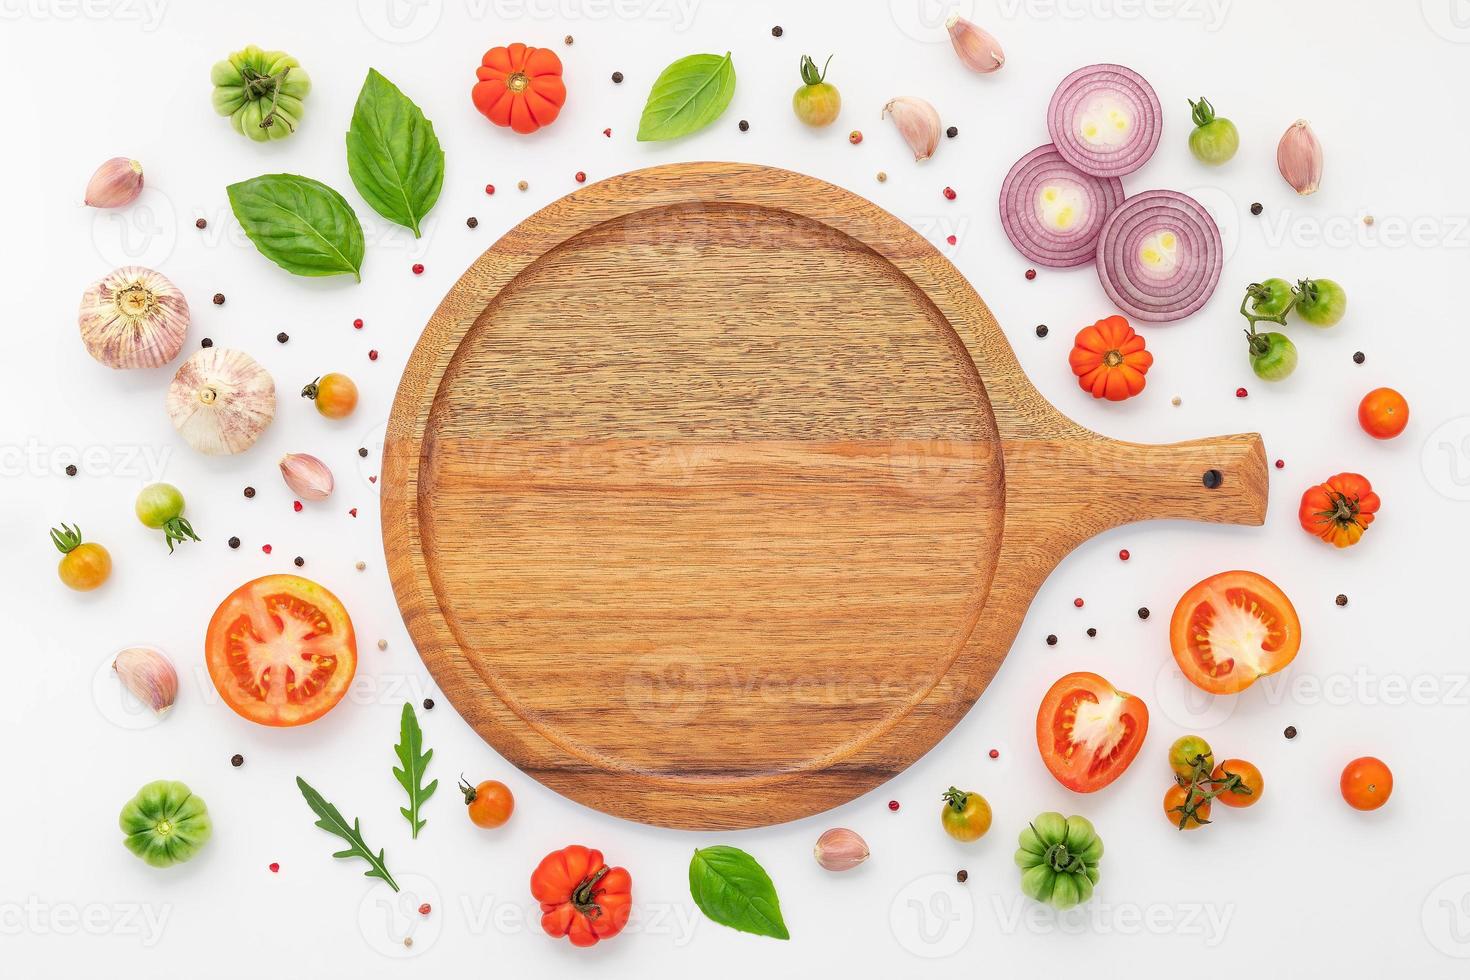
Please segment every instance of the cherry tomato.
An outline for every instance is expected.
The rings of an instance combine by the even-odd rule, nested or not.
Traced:
[[[1392,388],[1380,387],[1369,392],[1361,401],[1358,410],[1358,420],[1363,430],[1376,439],[1384,440],[1394,438],[1403,432],[1409,421],[1409,406],[1403,396]]]
[[[1063,676],[1046,693],[1037,715],[1037,743],[1045,765],[1063,786],[1080,793],[1095,792],[1112,782],[1126,770],[1140,750],[1148,729],[1148,709],[1141,699],[1116,689],[1101,676],[1083,671]]]
[[[1366,811],[1377,809],[1387,802],[1393,787],[1392,773],[1384,762],[1374,757],[1361,757],[1350,762],[1343,771],[1340,782],[1341,793],[1346,802],[1355,809]]]
[[[1283,669],[1295,658],[1301,643],[1300,621],[1290,601],[1272,582],[1257,573],[1237,570],[1219,573],[1196,584],[1179,600],[1171,619],[1170,640],[1173,653],[1182,673],[1199,688],[1214,694],[1233,694],[1244,690],[1259,678]]]
[[[1293,298],[1293,288],[1287,280],[1280,278],[1271,278],[1259,283],[1254,283],[1246,288],[1251,300],[1251,307],[1254,314],[1266,317],[1279,317],[1291,307]]]
[[[1208,165],[1217,166],[1229,161],[1236,154],[1239,144],[1239,135],[1235,124],[1228,119],[1216,116],[1213,107],[1207,99],[1201,97],[1198,102],[1189,99],[1195,128],[1189,134],[1188,142],[1190,150],[1197,159]]]
[[[460,789],[464,795],[470,819],[476,825],[487,829],[500,827],[508,821],[514,809],[514,799],[510,790],[504,783],[493,780],[483,781],[472,787],[461,776]]]
[[[329,373],[302,387],[302,396],[313,400],[319,413],[325,417],[333,419],[345,418],[353,412],[358,402],[358,390],[354,382],[344,374],[336,373]]]
[[[841,98],[837,88],[825,82],[826,66],[819,72],[810,56],[803,55],[800,64],[800,73],[804,83],[793,95],[793,109],[798,118],[807,125],[817,127],[828,125],[837,118],[841,107]]]
[[[1260,800],[1264,786],[1263,778],[1258,768],[1251,763],[1240,759],[1226,759],[1219,763],[1213,771],[1211,778],[1218,782],[1233,776],[1239,777],[1239,786],[1250,792],[1242,792],[1239,788],[1220,793],[1215,799],[1225,805],[1236,808],[1243,808],[1251,806]]]
[[[1263,380],[1274,381],[1283,380],[1294,372],[1298,362],[1298,354],[1294,343],[1284,334],[1277,332],[1262,332],[1250,336],[1248,343],[1251,365],[1255,374]]]
[[[1213,756],[1210,744],[1198,735],[1187,735],[1181,737],[1174,742],[1169,751],[1169,763],[1171,768],[1180,779],[1187,781],[1193,777],[1197,760],[1200,760],[1204,769],[1209,770],[1213,765]]]
[[[50,534],[52,542],[63,555],[58,564],[58,574],[63,584],[76,591],[91,591],[102,585],[110,577],[111,561],[109,552],[100,544],[83,542],[79,527],[62,524],[60,529],[51,529]]]
[[[992,822],[992,813],[990,805],[981,794],[951,788],[943,794],[942,823],[945,830],[950,836],[960,841],[969,842],[979,839],[989,830]]]
[[[317,583],[295,575],[279,574],[257,578],[239,587],[220,604],[210,621],[205,638],[205,655],[211,679],[226,704],[244,718],[265,726],[284,727],[306,724],[324,715],[344,697],[356,672],[356,642],[351,620],[338,598]]]
[[[1172,825],[1181,830],[1190,830],[1197,829],[1209,821],[1211,806],[1209,802],[1198,802],[1203,795],[1197,789],[1195,793],[1196,807],[1187,817],[1183,810],[1189,791],[1186,787],[1175,785],[1167,790],[1163,803],[1163,810]]]
[[[1318,327],[1331,327],[1340,322],[1347,308],[1347,300],[1345,292],[1339,284],[1329,279],[1303,279],[1298,282],[1298,298],[1295,308],[1297,315],[1304,321]]]

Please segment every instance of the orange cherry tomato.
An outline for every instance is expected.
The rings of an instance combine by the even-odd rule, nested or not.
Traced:
[[[554,51],[546,48],[533,48],[521,43],[514,43],[506,47],[495,47],[486,52],[476,73],[479,80],[472,89],[472,100],[477,110],[498,126],[510,127],[517,133],[528,134],[555,121],[566,100],[567,92],[562,76],[562,64]]]
[[[226,704],[244,718],[265,726],[286,727],[306,724],[324,715],[344,697],[354,677],[357,657],[354,628],[345,609],[337,597],[316,582],[294,575],[278,574],[257,578],[239,587],[220,604],[210,621],[205,638],[205,657],[211,679]]]
[[[1064,787],[1080,793],[1096,792],[1118,778],[1136,757],[1146,737],[1149,711],[1141,699],[1116,689],[1106,680],[1095,673],[1077,672],[1061,677],[1046,694],[1037,714],[1037,740],[1042,759],[1051,773]]]
[[[1340,782],[1340,790],[1345,801],[1355,809],[1366,811],[1377,809],[1387,802],[1393,787],[1392,773],[1384,762],[1374,757],[1361,757],[1350,762],[1343,771]]]
[[[1376,439],[1384,440],[1394,438],[1403,432],[1409,421],[1409,407],[1405,398],[1396,390],[1384,386],[1369,392],[1361,401],[1358,410],[1358,420],[1363,430]]]
[[[358,388],[348,376],[338,373],[328,373],[313,381],[302,389],[302,396],[313,400],[315,406],[322,416],[333,419],[345,418],[353,412],[358,402]]]
[[[1251,806],[1260,800],[1265,785],[1259,769],[1250,762],[1239,759],[1227,759],[1220,762],[1213,771],[1211,778],[1218,783],[1234,776],[1240,778],[1239,786],[1250,792],[1244,792],[1239,788],[1220,793],[1215,799],[1222,804],[1236,808],[1243,808]]]
[[[91,591],[101,586],[110,576],[112,564],[109,551],[100,544],[83,541],[79,526],[63,524],[58,528],[52,528],[49,533],[53,543],[63,556],[58,563],[58,574],[63,584],[76,591]]]
[[[1068,360],[1081,388],[1097,398],[1120,401],[1141,393],[1146,384],[1145,374],[1155,359],[1146,349],[1144,339],[1135,332],[1123,316],[1113,315],[1082,329],[1076,337]]]
[[[1163,810],[1172,825],[1181,830],[1189,830],[1198,829],[1210,820],[1211,802],[1198,802],[1203,794],[1196,789],[1195,796],[1196,804],[1193,810],[1186,815],[1184,808],[1189,791],[1186,787],[1175,785],[1169,788],[1164,797]]]
[[[1317,485],[1310,487],[1302,494],[1299,510],[1299,524],[1306,530],[1339,548],[1351,546],[1360,540],[1381,506],[1381,500],[1365,477],[1354,473],[1340,473]]]
[[[1259,678],[1283,669],[1298,655],[1301,639],[1300,621],[1290,601],[1273,582],[1254,572],[1237,570],[1219,573],[1196,584],[1178,601],[1171,620],[1170,641],[1174,656],[1184,676],[1201,689],[1214,694],[1234,694],[1244,690]]]
[[[514,809],[514,799],[510,790],[504,783],[493,780],[483,781],[472,787],[461,776],[460,789],[464,795],[470,819],[475,825],[488,829],[500,827],[508,821]]]
[[[543,913],[541,923],[543,930],[554,938],[567,937],[573,946],[590,946],[616,935],[626,926],[631,914],[631,876],[625,868],[607,866],[600,851],[579,845],[572,845],[545,856],[531,875],[531,890]]]

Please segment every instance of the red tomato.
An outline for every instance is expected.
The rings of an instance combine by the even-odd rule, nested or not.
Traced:
[[[1386,764],[1374,757],[1362,757],[1350,762],[1343,771],[1340,782],[1341,793],[1346,802],[1355,809],[1367,811],[1377,809],[1387,802],[1393,787],[1392,774]]]
[[[1094,792],[1109,784],[1125,771],[1141,749],[1148,728],[1148,710],[1143,701],[1132,695],[1117,690],[1101,676],[1087,672],[1077,672],[1061,677],[1047,692],[1037,715],[1037,743],[1045,765],[1063,786],[1080,793]]]
[[[1377,439],[1391,439],[1402,433],[1409,422],[1409,406],[1403,396],[1393,388],[1380,387],[1369,392],[1361,401],[1358,410],[1359,422],[1364,431]]]
[[[356,646],[352,623],[343,605],[332,593],[316,583],[296,575],[278,574],[255,579],[237,588],[218,607],[209,624],[205,641],[206,661],[212,681],[226,703],[241,716],[256,723],[278,727],[302,725],[315,720],[335,706],[345,694],[356,671]]]
[[[628,922],[631,912],[631,875],[621,867],[608,868],[600,851],[579,845],[571,845],[544,857],[531,876],[531,890],[543,913],[541,921],[543,930],[553,938],[567,937],[574,946],[590,946],[617,935]]]
[[[1251,571],[1226,571],[1210,577],[1190,588],[1176,605],[1171,622],[1170,639],[1173,653],[1184,675],[1198,687],[1213,694],[1235,694],[1250,686],[1258,678],[1281,670],[1295,658],[1300,646],[1300,622],[1290,600],[1267,578]]]

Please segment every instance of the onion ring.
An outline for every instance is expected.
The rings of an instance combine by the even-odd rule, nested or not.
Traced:
[[[1001,220],[1008,239],[1023,256],[1039,265],[1054,268],[1067,268],[1092,262],[1105,220],[1124,199],[1122,183],[1116,178],[1101,178],[1079,171],[1065,160],[1050,143],[1030,151],[1011,168],[1002,185],[999,204]]]
[[[1159,322],[1175,321],[1200,310],[1216,288],[1223,264],[1223,250],[1219,228],[1204,208],[1190,196],[1169,190],[1149,190],[1127,198],[1107,219],[1099,237],[1096,260],[1099,277],[1108,297],[1125,314],[1139,320]]]
[[[1135,171],[1153,155],[1162,134],[1163,116],[1159,100],[1152,86],[1133,70],[1114,64],[1098,64],[1077,69],[1062,80],[1052,97],[1046,118],[1050,137],[1062,157],[1079,170],[1100,177],[1118,177]]]

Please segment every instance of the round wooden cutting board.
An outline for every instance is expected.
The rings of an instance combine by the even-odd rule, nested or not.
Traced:
[[[839,805],[892,777],[933,746],[973,704],[1002,662],[1037,587],[1062,556],[1095,532],[1130,521],[1166,517],[1258,524],[1264,520],[1267,478],[1260,437],[1247,434],[1162,447],[1111,442],[1061,416],[1029,385],[986,305],[954,267],[916,232],[862,198],[804,175],[744,164],[682,164],[626,174],[583,189],[534,214],[482,255],[442,301],[412,356],[393,407],[385,449],[382,516],[395,595],[422,658],[463,717],[510,761],[552,788],[597,809],[647,823],[694,829],[741,828],[786,821]],[[1224,478],[1211,490],[1201,476],[1213,468]]]

